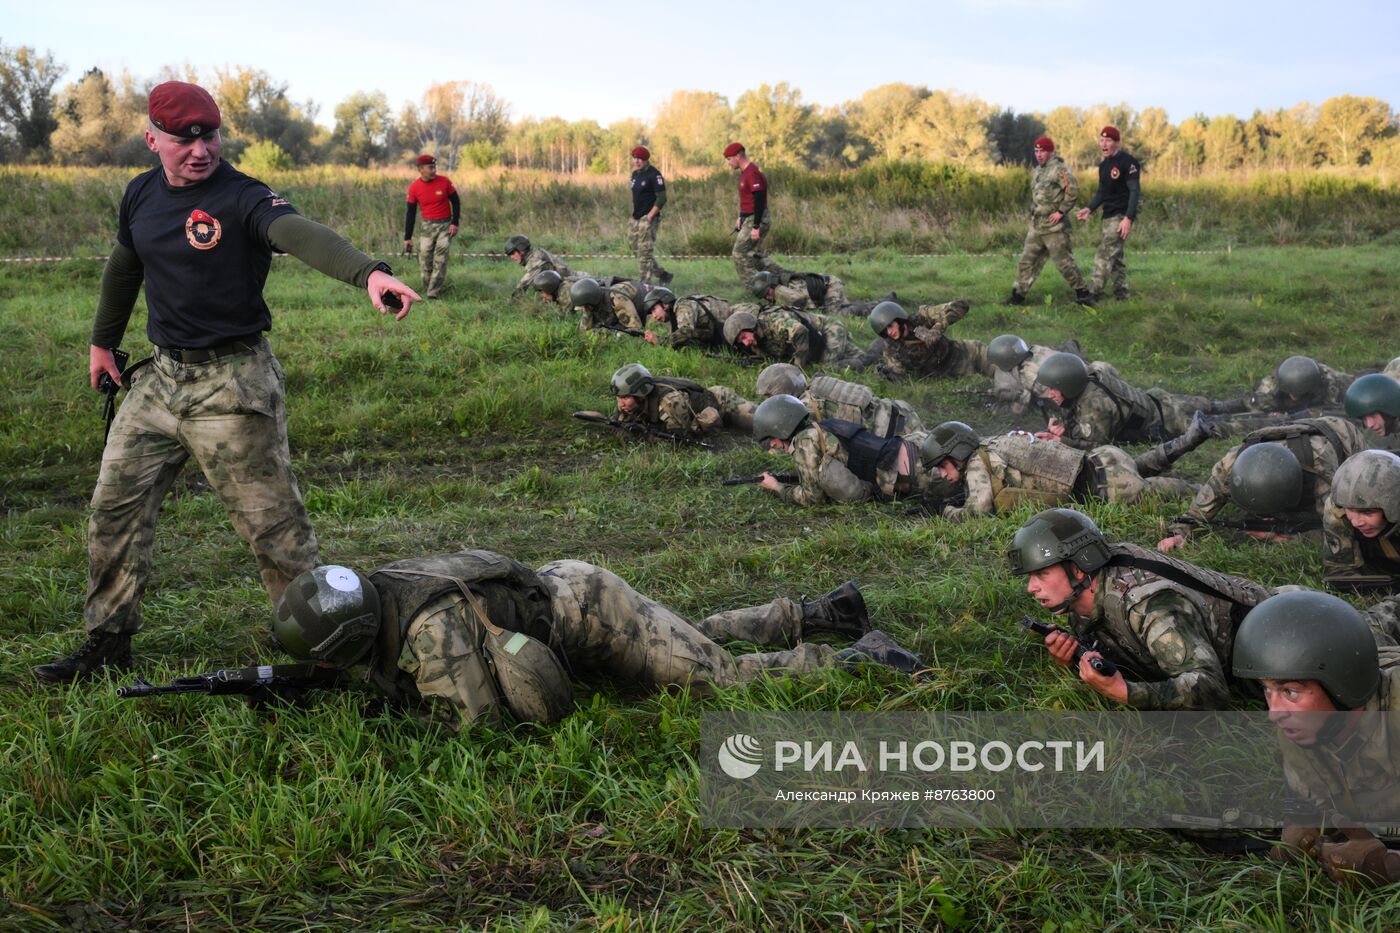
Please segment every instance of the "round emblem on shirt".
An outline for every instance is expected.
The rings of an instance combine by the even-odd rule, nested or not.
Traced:
[[[210,249],[217,245],[221,236],[221,226],[218,220],[202,210],[196,209],[189,216],[186,221],[185,230],[188,241],[194,248],[202,250]]]
[[[1113,166],[1110,171],[1110,177],[1115,180],[1120,177],[1120,170],[1118,166]]]

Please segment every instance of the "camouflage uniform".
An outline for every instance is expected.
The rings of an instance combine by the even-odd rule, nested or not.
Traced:
[[[1377,693],[1360,708],[1373,715],[1363,716],[1357,728],[1341,746],[1323,740],[1308,746],[1297,745],[1281,734],[1279,738],[1285,783],[1290,794],[1315,803],[1330,825],[1347,825],[1345,821],[1338,821],[1333,814],[1349,815],[1356,819],[1374,819],[1388,822],[1400,817],[1397,806],[1397,787],[1400,783],[1400,731],[1395,714],[1400,712],[1400,648],[1383,646],[1378,650],[1381,675]]]
[[[1394,359],[1382,370],[1383,374],[1400,381],[1400,356]]]
[[[837,438],[829,434],[818,425],[813,424],[792,436],[790,449],[799,477],[798,484],[783,484],[779,497],[785,502],[803,506],[812,506],[832,502],[854,502],[867,500],[876,493],[873,485],[856,477],[848,468],[848,454]]]
[[[534,572],[535,586],[548,602],[542,607],[547,631],[536,631],[571,673],[603,672],[627,684],[651,688],[686,687],[705,692],[772,674],[793,675],[835,666],[834,648],[799,641],[802,617],[801,606],[786,598],[765,605],[717,614],[696,626],[643,594],[606,569],[573,559],[550,562]],[[453,729],[476,722],[498,709],[492,672],[482,661],[482,630],[463,595],[446,579],[438,592],[400,622],[404,636],[394,658],[371,658],[371,668],[387,668],[374,682],[391,700],[414,703],[427,700],[425,713]],[[454,561],[483,552],[399,562],[370,575],[380,593],[404,584],[384,571],[422,567],[436,574],[453,572]],[[757,643],[790,646],[784,651],[732,656],[703,632]]]
[[[512,298],[521,297],[530,287],[533,279],[537,273],[548,270],[556,271],[563,279],[569,279],[572,273],[568,265],[547,251],[534,245],[524,256],[524,272],[511,294]]]
[[[1065,402],[1062,419],[1066,429],[1061,442],[1083,450],[1119,442],[1160,441],[1186,433],[1196,411],[1210,411],[1211,400],[1201,396],[1178,395],[1157,387],[1142,390],[1124,381],[1111,365],[1093,361],[1089,366],[1091,380],[1079,397]]]
[[[1363,614],[1379,647],[1400,647],[1400,594],[1390,596],[1366,610]]]
[[[449,232],[451,219],[431,220],[424,219],[420,222],[418,238],[418,256],[420,263],[420,270],[425,297],[439,297],[444,286],[452,237]]]
[[[993,368],[988,360],[986,343],[974,340],[957,340],[944,337],[946,329],[966,315],[970,307],[966,301],[959,300],[934,306],[920,306],[908,323],[911,329],[905,340],[896,342],[885,337],[883,361],[880,370],[882,375],[892,380],[925,377],[953,377],[977,374],[992,376]]]
[[[1323,561],[1324,575],[1390,575],[1393,587],[1400,587],[1400,524],[1390,523],[1377,538],[1366,538],[1358,533],[1347,518],[1344,509],[1336,507],[1330,494],[1322,507]]]
[[[966,493],[965,506],[946,506],[941,514],[955,523],[974,515],[992,514],[1032,501],[1045,508],[1065,504],[1072,499],[1132,502],[1149,493],[1166,498],[1188,498],[1196,487],[1180,479],[1150,475],[1138,461],[1118,447],[1101,446],[1085,454],[1060,444],[1038,440],[1032,435],[1020,432],[988,439],[965,463],[962,480]]]
[[[567,276],[563,276],[559,289],[553,297],[541,292],[541,297],[544,302],[555,306],[556,311],[567,314],[572,312],[570,291],[573,284],[584,278],[598,278],[590,273],[582,272],[572,272]]]
[[[702,433],[720,426],[723,420],[721,406],[716,397],[716,390],[729,391],[723,387],[704,388],[690,380],[671,379],[668,386],[666,377],[655,377],[655,389],[642,398],[642,406],[632,413],[617,412],[618,421],[649,424],[682,436]]]
[[[1090,290],[1095,294],[1102,294],[1106,286],[1111,282],[1116,297],[1126,298],[1128,293],[1125,255],[1125,241],[1120,235],[1119,229],[1123,215],[1101,218],[1101,233],[1093,264]]]
[[[844,324],[827,317],[784,307],[774,307],[758,312],[755,333],[757,345],[752,354],[775,361],[790,362],[800,367],[821,363],[836,368],[845,366],[854,367],[859,364],[863,352],[854,343]],[[814,346],[812,333],[808,323],[824,338],[825,347]]]
[[[758,312],[759,308],[756,304],[733,304],[723,299],[712,296],[692,295],[677,299],[672,310],[669,334],[663,335],[660,340],[661,344],[677,349],[691,345],[709,349],[725,348],[722,324],[735,311]]]
[[[1072,634],[1083,644],[1094,645],[1119,665],[1128,687],[1127,705],[1144,710],[1210,710],[1226,708],[1230,700],[1228,662],[1232,652],[1235,627],[1233,604],[1136,567],[1110,565],[1097,572],[1094,605],[1088,618],[1067,612],[1065,619]],[[1122,543],[1110,546],[1116,553],[1137,553],[1160,561],[1164,556]],[[1255,591],[1259,601],[1268,593],[1254,583],[1220,574],[1215,576],[1236,581],[1243,588]]]
[[[889,399],[876,396],[868,386],[827,376],[817,376],[799,398],[811,413],[813,421],[836,419],[858,423],[880,437],[907,436],[923,433],[925,429],[921,418],[908,402],[900,399]],[[754,404],[725,388],[730,396],[741,401],[752,409]]]
[[[1321,373],[1322,385],[1320,390],[1311,397],[1295,400],[1286,395],[1279,387],[1276,372],[1272,372],[1263,378],[1246,401],[1251,410],[1262,412],[1290,412],[1308,408],[1329,408],[1340,409],[1344,406],[1345,393],[1356,377],[1351,374],[1342,372],[1319,362],[1317,365]]]
[[[1057,156],[1051,155],[1044,164],[1034,167],[1031,184],[1032,204],[1030,220],[1013,289],[1019,295],[1027,294],[1038,276],[1048,255],[1067,283],[1078,293],[1085,289],[1084,281],[1073,256],[1069,212],[1073,209],[1078,197],[1078,185],[1065,163]],[[1057,211],[1063,215],[1058,222],[1051,224],[1048,218]]]
[[[736,234],[731,254],[736,272],[742,284],[747,286],[755,274],[764,271],[777,274],[784,273],[789,271],[774,261],[761,250],[771,227],[770,212],[766,211],[759,226],[760,235],[757,241],[751,238],[751,233],[754,228],[754,220],[752,216],[744,217]]]
[[[1014,414],[1024,414],[1038,399],[1033,389],[1040,367],[1046,358],[1059,351],[1053,348],[1040,345],[1030,345],[1031,356],[1025,360],[1013,371],[1009,372],[993,366],[992,371],[993,386],[992,395],[994,402],[1006,406]]]
[[[293,578],[319,564],[318,545],[292,472],[286,427],[283,370],[264,339],[257,339],[246,351],[198,364],[177,363],[163,350],[129,378],[129,394],[117,413],[104,453],[93,497],[88,542],[90,561],[88,594],[84,612],[88,630],[135,633],[141,626],[139,602],[150,571],[156,521],[162,500],[192,454],[240,535],[249,543],[258,561],[263,584],[274,604]]]
[[[777,280],[773,287],[773,300],[777,305],[793,307],[803,311],[813,304],[811,293],[811,285],[808,280],[810,276],[823,280],[824,292],[820,305],[821,310],[829,314],[845,313],[848,305],[842,280],[836,276],[807,273],[786,272],[778,275]]]
[[[1293,450],[1299,446],[1307,452],[1298,460],[1303,469],[1304,482],[1302,499],[1295,514],[1281,518],[1321,519],[1325,503],[1330,492],[1332,478],[1340,464],[1352,455],[1368,447],[1367,435],[1362,428],[1344,418],[1327,417],[1315,420],[1326,424],[1337,436],[1343,449],[1339,452],[1325,435],[1313,435],[1295,439],[1302,443],[1289,444],[1283,441],[1263,441],[1270,443],[1281,443]],[[1234,447],[1214,465],[1206,482],[1198,491],[1183,518],[1169,526],[1170,532],[1190,540],[1195,527],[1204,524],[1221,511],[1231,498],[1231,472],[1240,454],[1250,444],[1246,443]]]
[[[606,301],[607,305],[590,309],[586,308],[581,312],[579,327],[581,332],[593,330],[604,324],[617,327],[640,331],[645,329],[642,313],[638,310],[637,299],[646,288],[640,283],[633,280],[623,280],[607,286]]]
[[[655,259],[654,251],[660,220],[660,214],[651,218],[643,217],[629,220],[628,246],[639,261],[639,276],[644,281],[669,281],[670,276]]]

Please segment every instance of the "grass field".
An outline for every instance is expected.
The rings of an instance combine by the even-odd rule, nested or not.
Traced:
[[[605,407],[608,375],[625,361],[751,392],[753,370],[620,338],[579,337],[571,321],[505,301],[519,268],[495,262],[455,262],[447,295],[398,323],[370,312],[362,294],[280,259],[269,283],[274,345],[287,371],[291,438],[299,479],[326,559],[357,566],[467,547],[494,548],[533,565],[564,556],[599,562],[689,616],[861,580],[876,622],[919,650],[937,676],[917,688],[894,676],[837,674],[730,690],[716,697],[638,696],[604,681],[579,684],[578,712],[557,726],[449,735],[405,719],[360,717],[361,697],[328,694],[308,708],[258,714],[231,700],[117,701],[110,684],[38,690],[28,668],[68,651],[81,637],[86,511],[102,443],[98,397],[85,387],[86,343],[102,268],[95,262],[0,268],[0,312],[8,344],[0,374],[0,472],[5,521],[0,553],[0,928],[157,930],[877,928],[1381,930],[1400,923],[1400,892],[1344,892],[1313,868],[1210,856],[1167,835],[1152,832],[714,831],[699,825],[697,782],[698,714],[709,709],[1082,709],[1100,705],[1013,623],[1033,605],[1003,568],[1003,548],[1028,511],[952,528],[908,513],[900,503],[794,510],[750,488],[720,488],[719,479],[771,465],[747,439],[725,440],[719,452],[629,442],[572,422],[569,411]],[[1203,257],[1128,252],[1135,299],[1091,310],[1064,303],[1064,284],[1048,269],[1026,308],[1002,309],[1015,259],[990,257],[912,260],[879,249],[803,264],[842,275],[853,295],[974,301],[957,334],[985,339],[1010,330],[1045,343],[1073,336],[1136,383],[1234,396],[1292,352],[1307,351],[1344,370],[1379,364],[1400,353],[1394,285],[1400,250],[1391,242],[1347,249],[1259,248]],[[153,681],[237,662],[277,659],[252,559],[193,468],[165,504],[137,654],[140,672]],[[1268,583],[1319,583],[1320,555],[1301,542],[1269,548],[1209,537],[1183,556]],[[910,399],[932,422],[953,416],[990,428],[980,380],[893,386],[874,381],[877,392]],[[1172,507],[1153,503],[1089,510],[1110,535],[1154,543]],[[683,290],[739,297],[728,261],[674,263]],[[1215,441],[1182,463],[1198,479],[1227,445]],[[628,261],[579,261],[597,274],[633,272]],[[146,354],[140,314],[127,335],[133,359]]]

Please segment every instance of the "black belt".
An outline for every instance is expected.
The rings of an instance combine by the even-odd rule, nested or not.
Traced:
[[[157,347],[157,351],[178,363],[189,364],[198,364],[210,362],[221,358],[254,352],[261,337],[235,339],[226,343],[208,347],[191,349],[185,348]]]

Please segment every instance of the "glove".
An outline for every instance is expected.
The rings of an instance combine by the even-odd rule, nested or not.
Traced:
[[[695,415],[695,421],[701,430],[710,431],[720,426],[722,419],[720,412],[716,409],[712,407],[706,407]]]
[[[1343,842],[1323,842],[1318,846],[1315,854],[1324,869],[1333,880],[1346,885],[1351,885],[1359,881],[1383,884],[1400,881],[1400,853],[1390,852],[1383,842],[1364,829],[1348,829],[1343,831],[1346,838]]]
[[[1270,859],[1287,863],[1295,863],[1307,856],[1312,856],[1321,836],[1320,828],[1311,826],[1284,825],[1280,844],[1272,847],[1268,854]]]

